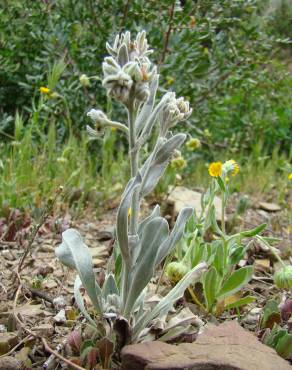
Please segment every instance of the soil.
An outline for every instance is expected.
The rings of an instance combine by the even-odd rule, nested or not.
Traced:
[[[113,226],[115,222],[116,202],[110,202],[100,216],[96,217],[93,211],[88,210],[84,217],[74,221],[69,213],[58,212],[58,214],[48,216],[44,224],[40,228],[30,247],[28,240],[34,224],[30,216],[14,209],[0,220],[0,337],[9,332],[16,338],[3,347],[0,340],[0,355],[9,355],[13,361],[18,360],[23,368],[43,369],[44,365],[53,369],[64,362],[51,355],[50,348],[58,351],[66,358],[73,358],[71,353],[66,352],[66,343],[68,336],[75,328],[80,326],[83,320],[75,305],[73,291],[75,272],[61,265],[54,255],[54,250],[61,240],[61,233],[69,227],[77,228],[92,251],[95,269],[98,278],[102,279],[103,266],[111,255],[113,246]],[[255,265],[255,278],[244,289],[257,298],[255,302],[240,311],[240,324],[247,329],[253,331],[258,330],[259,311],[270,298],[283,299],[283,293],[274,286],[272,276],[277,263],[270,254],[255,243],[249,250],[246,263]],[[268,224],[264,234],[282,239],[277,246],[285,260],[292,262],[292,228],[289,224],[288,209],[272,212],[261,209],[258,202],[254,200],[251,207],[242,215],[235,215],[235,209],[229,207],[227,211],[228,219],[227,227],[232,230],[250,229],[264,222]],[[224,313],[216,319],[221,322],[237,316],[237,314]],[[21,259],[29,245],[29,251],[20,270],[17,274]],[[170,214],[168,219],[172,219]]]

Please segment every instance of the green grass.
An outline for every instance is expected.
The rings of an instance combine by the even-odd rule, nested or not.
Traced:
[[[257,198],[273,202],[278,202],[285,207],[290,196],[291,199],[291,191],[292,181],[288,180],[288,176],[292,171],[292,167],[291,163],[292,157],[292,149],[288,155],[280,153],[279,147],[275,147],[272,155],[266,155],[262,144],[258,143],[252,150],[251,154],[241,153],[236,155],[223,152],[214,153],[214,158],[219,161],[223,162],[229,159],[234,159],[240,164],[240,172],[234,177],[230,177],[230,186],[231,192],[235,192],[252,195]],[[210,178],[208,174],[208,167],[209,163],[201,157],[191,157],[188,160],[188,166],[182,174],[184,184],[192,188],[207,188]]]
[[[54,196],[60,186],[64,187],[63,196],[63,205],[82,211],[86,207],[95,207],[105,199],[109,199],[121,191],[125,170],[120,171],[123,167],[121,153],[116,159],[113,148],[115,141],[116,133],[109,131],[104,136],[93,141],[89,138],[85,130],[77,138],[71,133],[64,143],[58,143],[58,134],[54,122],[49,123],[49,127],[45,127],[41,130],[32,119],[24,126],[21,116],[16,114],[14,140],[2,142],[0,146],[1,165],[0,172],[0,199],[1,209],[11,207],[29,211],[41,207],[49,198]],[[102,146],[103,158],[99,158],[94,151],[94,146]]]

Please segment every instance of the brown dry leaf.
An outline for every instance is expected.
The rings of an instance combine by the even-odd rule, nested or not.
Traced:
[[[13,347],[18,343],[18,333],[16,332],[9,333],[5,332],[6,333],[0,333],[0,355],[2,355],[6,353]]]
[[[265,272],[269,272],[270,270],[270,260],[268,259],[256,259],[254,263],[254,268],[256,271]]]
[[[201,328],[199,327],[203,326],[203,321],[197,316],[193,314],[191,310],[187,307],[183,309],[182,309],[178,314],[170,319],[166,325],[165,330],[165,332],[177,326],[183,326],[185,327],[191,324],[195,326]]]
[[[41,307],[43,306],[40,304],[34,304],[26,303],[25,305],[17,307],[15,311],[15,313],[25,317],[37,317],[35,316],[43,317],[44,315],[44,311]],[[12,312],[13,312],[13,310],[9,311]]]
[[[97,345],[98,345],[99,354],[102,365],[105,369],[109,368],[111,356],[114,350],[114,345],[112,341],[111,341],[107,338],[103,338],[103,339],[99,341]]]
[[[24,364],[26,368],[31,368],[32,364],[32,363],[29,357],[28,356],[31,349],[28,347],[24,347],[14,356],[20,361]]]
[[[70,321],[76,320],[77,315],[75,310],[73,309],[70,309],[66,310],[66,316],[67,320],[72,320]]]

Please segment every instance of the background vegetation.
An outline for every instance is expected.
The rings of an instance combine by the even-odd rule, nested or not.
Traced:
[[[85,204],[94,204],[112,196],[120,191],[127,169],[126,148],[119,133],[108,130],[95,140],[88,138],[85,129],[89,121],[85,113],[92,107],[103,108],[111,116],[112,104],[101,87],[101,61],[106,53],[105,42],[116,33],[127,29],[134,33],[142,29],[146,29],[156,62],[164,65],[160,69],[164,90],[172,90],[188,98],[194,112],[185,126],[190,136],[200,139],[202,146],[195,152],[184,151],[188,165],[181,174],[189,186],[203,186],[206,181],[206,164],[212,160],[236,159],[242,166],[241,174],[232,185],[234,190],[270,194],[275,188],[277,200],[286,203],[289,189],[288,175],[292,170],[291,162],[292,156],[291,53],[292,7],[289,0],[276,1],[244,0],[232,1],[196,0],[133,1],[55,0],[32,1],[26,0],[2,0],[3,6],[0,11],[0,193],[1,209],[16,207],[33,209],[54,193],[60,184],[71,190],[65,194],[69,205],[74,204],[78,209]],[[39,90],[43,86],[48,87],[52,94],[41,94]],[[162,184],[163,190],[168,184]]]

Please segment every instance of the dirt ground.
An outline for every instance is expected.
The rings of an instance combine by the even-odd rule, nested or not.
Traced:
[[[75,277],[75,272],[61,265],[55,256],[54,251],[61,240],[61,233],[69,227],[77,228],[92,252],[94,265],[97,276],[102,274],[102,267],[111,255],[113,244],[113,236],[116,210],[115,203],[110,202],[100,217],[95,216],[94,212],[88,211],[83,218],[73,221],[68,213],[61,215],[49,215],[44,224],[40,226],[27,255],[22,264],[21,260],[28,245],[28,241],[33,229],[33,223],[29,215],[23,214],[17,210],[10,211],[7,217],[0,219],[0,335],[11,333],[8,346],[0,341],[0,355],[8,354],[23,362],[27,368],[41,369],[49,363],[48,368],[58,368],[58,362],[55,357],[51,356],[50,349],[59,349],[64,355],[63,348],[69,334],[75,326],[79,326],[82,319],[74,303],[73,288]],[[269,298],[275,298],[282,299],[282,293],[274,286],[272,276],[276,262],[270,254],[255,243],[250,249],[246,258],[248,264],[254,264],[255,268],[254,278],[245,289],[252,295],[256,297],[256,301],[242,310],[240,320],[242,325],[249,330],[256,331],[258,324],[259,312]],[[282,239],[277,246],[286,260],[291,262],[292,256],[292,228],[288,221],[288,209],[270,211],[261,205],[255,200],[252,207],[247,210],[243,215],[235,217],[232,207],[228,208],[228,227],[234,230],[240,228],[250,229],[265,221],[268,225],[264,234]],[[217,318],[220,322],[233,316],[229,313]],[[170,283],[165,281],[166,285]]]

